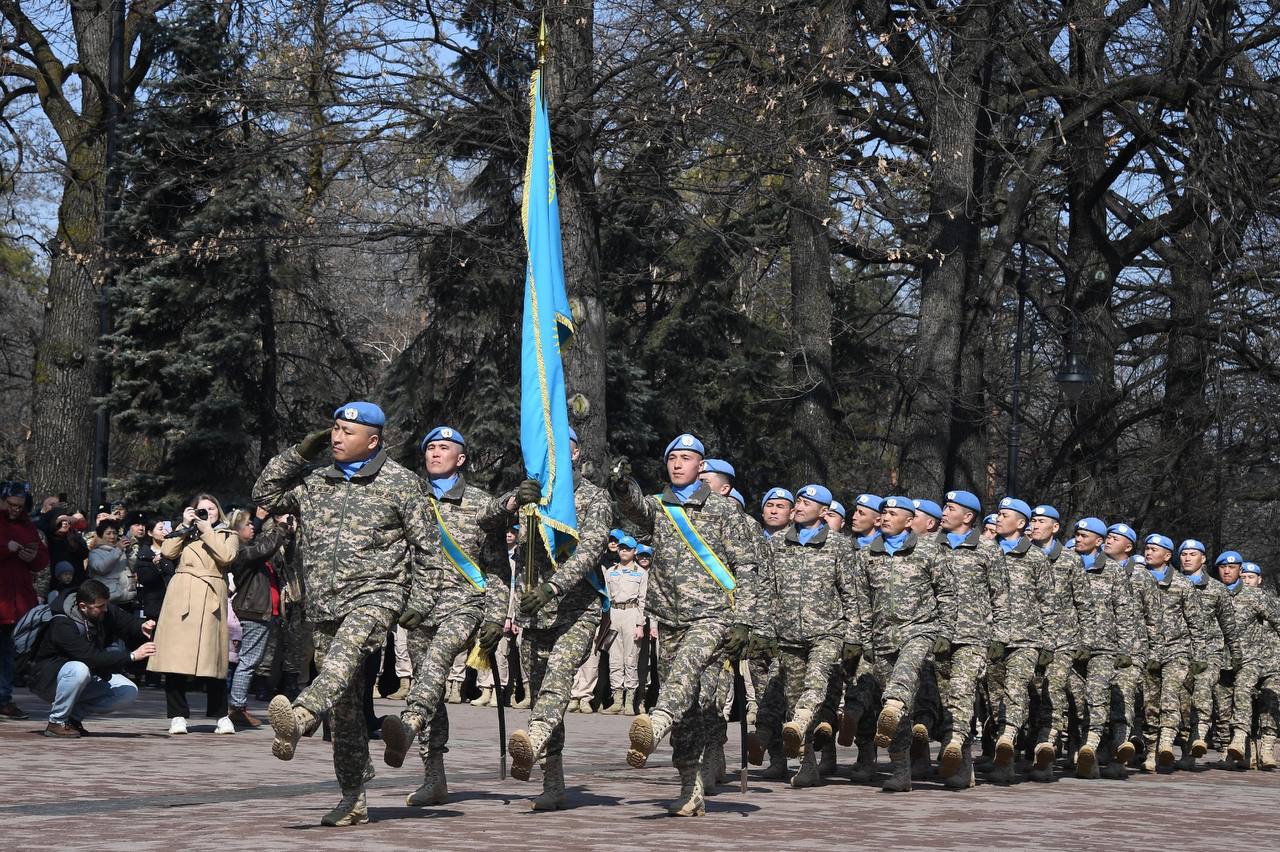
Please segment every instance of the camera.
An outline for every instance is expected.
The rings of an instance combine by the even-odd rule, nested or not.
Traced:
[[[195,509],[195,515],[197,519],[207,521],[208,519],[208,509]]]

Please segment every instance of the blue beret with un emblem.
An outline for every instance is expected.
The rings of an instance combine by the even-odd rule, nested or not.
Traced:
[[[1032,510],[1028,503],[1020,499],[1006,496],[999,502],[999,509],[1007,509],[1019,513],[1029,520],[1032,515]]]
[[[1124,523],[1117,523],[1110,526],[1107,530],[1107,534],[1115,534],[1127,539],[1132,543],[1136,544],[1137,540],[1137,532],[1131,527]]]
[[[916,510],[914,502],[911,498],[903,496],[890,496],[883,501],[882,510],[893,509],[899,509],[908,511],[914,514]]]
[[[791,503],[795,502],[794,495],[787,489],[780,487],[773,487],[766,492],[761,502],[761,508],[771,500],[784,500]]]
[[[941,520],[941,507],[934,501],[926,499],[914,499],[913,502],[917,512],[922,513],[937,520]]]
[[[830,505],[833,498],[829,489],[822,485],[818,484],[811,484],[805,486],[799,490],[798,495],[819,504],[826,505]]]
[[[855,502],[857,506],[864,507],[875,513],[881,513],[883,509],[884,499],[877,495],[868,493],[863,493],[858,496]]]
[[[424,450],[429,443],[436,441],[450,441],[459,445],[465,449],[466,445],[464,436],[456,430],[448,426],[438,426],[427,434],[422,440],[420,444],[420,450]]]
[[[1207,548],[1202,541],[1194,539],[1186,539],[1178,546],[1178,553],[1180,554],[1184,551],[1189,550],[1198,551],[1203,554],[1207,554]]]
[[[1056,508],[1047,504],[1042,504],[1033,508],[1033,517],[1044,517],[1049,518],[1055,521],[1060,521],[1060,514]]]
[[[971,492],[963,490],[952,490],[945,493],[945,502],[953,503],[964,509],[974,512],[976,515],[981,513],[982,509],[981,502],[977,496]]]
[[[381,408],[375,404],[367,401],[354,401],[338,407],[333,414],[334,419],[375,427],[383,427],[385,423],[385,415]]]
[[[1174,545],[1172,541],[1169,537],[1157,533],[1153,533],[1145,537],[1144,544],[1157,546],[1165,549],[1172,553],[1174,550]]]
[[[669,443],[666,448],[663,455],[664,459],[673,452],[681,450],[695,452],[701,456],[705,456],[705,451],[703,443],[696,436],[686,433],[678,436]]]

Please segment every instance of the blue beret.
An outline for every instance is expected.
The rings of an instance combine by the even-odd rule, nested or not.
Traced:
[[[576,430],[571,426],[568,431],[570,440],[576,443],[580,443]]]
[[[830,504],[829,509],[839,515],[843,518],[847,518],[847,510],[841,502],[834,500]]]
[[[653,548],[647,545],[640,544],[636,549],[637,556],[653,556]]]
[[[678,436],[669,443],[666,448],[663,455],[664,459],[674,451],[681,450],[685,450],[695,452],[701,456],[705,455],[704,445],[698,438],[691,434],[687,433]]]
[[[730,497],[738,502],[741,507],[745,510],[745,499],[739,490],[735,488],[731,488]]]
[[[450,441],[459,445],[465,449],[466,445],[464,436],[456,430],[447,426],[438,426],[425,435],[420,444],[420,451],[425,451],[426,446],[430,443],[437,440]]]
[[[1034,507],[1032,514],[1036,517],[1047,517],[1057,521],[1061,520],[1060,515],[1057,509],[1050,505],[1043,504]]]
[[[935,501],[924,499],[912,500],[917,512],[921,512],[937,520],[941,520],[941,508]]]
[[[381,408],[373,403],[365,401],[354,401],[338,407],[334,412],[333,416],[335,420],[341,420],[376,427],[383,427],[385,423],[385,416]]]
[[[1028,503],[1020,499],[1006,496],[999,502],[999,508],[1012,510],[1022,515],[1029,520],[1032,515],[1032,510]]]
[[[1147,536],[1143,542],[1147,545],[1154,545],[1164,548],[1172,553],[1174,550],[1174,545],[1172,541],[1169,537],[1156,533],[1152,533]]]
[[[864,493],[859,495],[856,500],[856,504],[866,508],[876,513],[882,512],[884,499],[876,495],[868,493]]]
[[[994,525],[997,520],[997,515],[993,513],[986,515],[983,519],[983,525]]]
[[[635,538],[629,535],[625,535],[618,543],[620,548],[635,550],[637,546]]]
[[[798,496],[803,497],[817,503],[825,505],[830,505],[833,499],[832,495],[829,489],[822,485],[818,484],[809,484],[799,490]]]
[[[1240,553],[1233,550],[1222,552],[1215,560],[1215,565],[1232,564],[1243,564],[1244,560]]]
[[[982,510],[981,502],[977,496],[971,492],[962,490],[948,491],[945,495],[945,502],[949,502],[954,503],[979,515]]]
[[[909,511],[914,514],[915,510],[914,501],[910,498],[903,496],[891,496],[883,500],[882,511],[893,508],[901,509]]]
[[[1107,533],[1107,527],[1101,519],[1094,517],[1087,517],[1078,521],[1075,526],[1077,532],[1083,531],[1093,533],[1100,536],[1105,537]]]
[[[722,459],[706,459],[703,468],[705,472],[709,472],[718,473],[732,478],[736,476],[735,470],[732,464]]]
[[[1251,562],[1245,562],[1242,567],[1242,573],[1254,574],[1261,576],[1262,572],[1260,567],[1257,563]]]
[[[1133,564],[1137,565],[1141,565],[1145,566],[1147,563],[1145,557],[1139,554],[1135,554],[1131,557]]]
[[[620,541],[626,537],[625,531],[619,528],[613,528],[609,534],[609,538],[616,541]]]
[[[1179,555],[1186,550],[1193,550],[1201,552],[1203,554],[1207,554],[1207,549],[1203,542],[1193,539],[1186,539],[1179,545],[1178,550]]]
[[[766,492],[761,502],[761,507],[771,500],[780,499],[793,503],[795,502],[794,495],[786,489],[781,487],[773,487]]]
[[[1107,534],[1116,534],[1128,539],[1132,543],[1136,544],[1138,535],[1135,530],[1125,523],[1116,523],[1107,528]]]
[[[1066,540],[1064,544],[1064,548],[1069,550],[1074,549],[1075,541],[1077,540],[1073,537]]]

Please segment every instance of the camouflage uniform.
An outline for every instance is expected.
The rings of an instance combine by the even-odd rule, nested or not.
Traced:
[[[1110,695],[1118,656],[1130,654],[1135,644],[1135,624],[1131,595],[1127,578],[1120,567],[1099,550],[1092,566],[1083,569],[1088,591],[1086,607],[1092,614],[1091,630],[1085,631],[1085,614],[1081,612],[1082,646],[1090,655],[1088,660],[1075,662],[1071,674],[1071,687],[1082,723],[1083,731],[1095,745],[1107,723],[1111,704]]]
[[[1046,672],[1039,717],[1040,732],[1037,738],[1042,742],[1047,741],[1052,732],[1066,732],[1068,723],[1069,688],[1075,652],[1091,650],[1091,639],[1095,633],[1097,616],[1092,604],[1092,597],[1082,563],[1074,551],[1067,550],[1055,539],[1043,551],[1049,564],[1051,582],[1049,592],[1050,617],[1046,624],[1046,642],[1055,655]]]
[[[1170,744],[1182,721],[1182,708],[1186,700],[1186,686],[1192,661],[1203,661],[1205,652],[1200,643],[1197,625],[1203,622],[1198,600],[1194,595],[1190,584],[1173,565],[1166,565],[1163,580],[1143,569],[1151,579],[1154,592],[1151,600],[1149,654],[1146,666],[1142,668],[1144,679],[1144,716],[1143,737],[1149,752],[1155,750],[1160,732],[1166,732]],[[1159,670],[1151,670],[1158,663]]]
[[[979,683],[986,671],[989,644],[996,636],[997,626],[1007,623],[1008,579],[1003,556],[998,546],[982,539],[980,529],[972,529],[957,546],[951,547],[947,531],[939,531],[932,542],[943,555],[943,575],[954,600],[954,618],[940,634],[951,638],[951,652],[934,661],[939,696],[944,709],[939,739],[946,744],[954,734],[968,740],[974,713]]]
[[[711,666],[722,666],[724,642],[731,628],[738,624],[761,630],[756,603],[757,571],[762,557],[757,537],[735,501],[715,493],[703,482],[683,504],[669,486],[659,495],[645,496],[633,479],[620,482],[615,493],[620,514],[637,526],[641,535],[651,536],[654,554],[645,606],[658,619],[660,693],[652,712],[671,718],[672,764],[684,772],[698,769],[709,738],[714,738],[723,720],[716,696],[703,689],[703,673]],[[683,506],[699,535],[735,576],[736,588],[732,599],[696,558],[666,516],[662,504]]]
[[[270,461],[254,486],[252,500],[273,514],[294,514],[299,520],[297,551],[301,562],[299,575],[306,590],[306,617],[314,626],[318,676],[292,703],[317,717],[332,709],[335,771],[345,794],[358,790],[373,771],[368,756],[368,738],[360,692],[360,673],[365,657],[384,642],[388,627],[403,608],[410,580],[409,570],[414,550],[430,552],[437,548],[436,532],[427,524],[421,479],[379,451],[348,480],[334,464],[314,470],[294,446]]]
[[[460,474],[455,484],[438,498],[428,495],[427,519],[433,526],[438,524],[435,512],[437,508],[447,530],[462,551],[469,556],[484,575],[484,588],[477,588],[450,561],[442,547],[422,555],[415,569],[407,610],[424,613],[421,625],[408,631],[408,651],[414,667],[414,678],[402,719],[418,736],[420,752],[425,764],[430,753],[446,753],[449,727],[444,692],[449,671],[456,656],[470,648],[481,621],[504,622],[509,600],[509,562],[506,555],[505,534],[510,525],[509,516],[486,491],[468,483]]]
[[[1000,723],[1006,728],[1020,729],[1030,717],[1030,697],[1039,687],[1038,665],[1041,652],[1052,647],[1055,641],[1048,632],[1060,618],[1054,607],[1054,586],[1053,569],[1045,553],[1024,535],[1015,546],[1004,553],[1005,574],[1008,584],[1008,600],[1003,621],[996,621],[996,638],[1006,645]]]
[[[1234,682],[1229,701],[1220,706],[1219,712],[1228,719],[1233,732],[1242,731],[1247,737],[1252,729],[1253,697],[1260,694],[1264,711],[1275,704],[1277,691],[1280,687],[1280,620],[1280,600],[1256,588],[1248,587],[1238,580],[1234,585],[1224,587],[1238,633],[1240,664],[1234,671]]]
[[[1183,714],[1183,733],[1188,742],[1207,740],[1212,722],[1215,692],[1220,699],[1228,700],[1226,691],[1218,688],[1223,670],[1230,670],[1231,658],[1240,653],[1241,645],[1233,608],[1223,584],[1202,571],[1184,577],[1190,582],[1199,607],[1203,626],[1200,631],[1207,669],[1192,677],[1189,706]]]
[[[825,526],[803,545],[794,526],[769,539],[765,574],[759,588],[761,609],[768,609],[780,654],[760,705],[757,728],[765,734],[765,745],[776,747],[784,722],[797,711],[815,712],[823,702],[840,661],[843,643],[857,641],[852,628],[857,619],[853,582],[855,554],[850,539],[833,533]]]
[[[910,533],[893,555],[886,549],[883,537],[878,537],[859,552],[855,577],[856,609],[862,623],[854,626],[854,634],[860,637],[872,660],[869,674],[882,691],[884,700],[900,702],[904,708],[889,745],[891,753],[906,753],[910,743],[912,710],[921,669],[939,639],[949,638],[946,632],[955,621],[955,591],[946,574],[945,555],[937,545]]]
[[[1114,741],[1117,745],[1143,728],[1135,713],[1144,682],[1146,667],[1153,651],[1158,648],[1162,640],[1158,624],[1159,602],[1156,597],[1158,593],[1150,572],[1130,558],[1116,565],[1126,576],[1126,588],[1130,596],[1130,612],[1134,622],[1131,647],[1122,651],[1130,656],[1133,665],[1116,671],[1113,682],[1113,703],[1111,715]],[[1157,704],[1160,697],[1152,696]]]

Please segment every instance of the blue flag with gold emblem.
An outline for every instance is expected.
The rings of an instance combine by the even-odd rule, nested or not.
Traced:
[[[528,253],[521,344],[521,448],[527,476],[542,483],[542,495],[537,511],[541,541],[555,565],[572,555],[578,540],[567,401],[562,351],[567,350],[575,331],[565,287],[559,218],[549,124],[541,86],[541,69],[534,71],[530,83],[531,121],[522,215]]]

